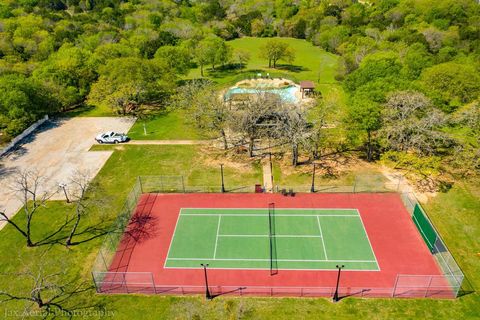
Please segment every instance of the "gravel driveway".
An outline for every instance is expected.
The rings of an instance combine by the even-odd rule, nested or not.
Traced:
[[[36,170],[45,180],[44,190],[51,192],[58,191],[58,183],[68,183],[69,178],[76,170],[86,170],[93,178],[111,155],[113,151],[88,151],[95,142],[94,137],[101,132],[107,131],[128,132],[135,119],[108,117],[82,118],[82,117],[68,119],[52,120],[48,121],[33,133],[24,139],[16,149],[0,158],[0,210],[4,210],[9,216],[14,215],[21,207],[21,203],[15,193],[11,191],[11,179],[15,171]],[[63,193],[58,192],[52,199],[63,199]],[[6,223],[0,222],[0,230]]]

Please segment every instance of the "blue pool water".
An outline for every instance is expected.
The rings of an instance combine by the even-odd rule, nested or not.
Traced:
[[[260,90],[267,91],[271,93],[278,94],[283,101],[291,103],[295,103],[299,101],[298,100],[294,93],[298,90],[295,86],[289,86],[289,87],[274,89],[262,89],[261,87],[253,88],[245,88],[233,87],[228,90],[225,95],[225,100],[229,100],[232,95],[239,94],[252,94],[256,93]]]

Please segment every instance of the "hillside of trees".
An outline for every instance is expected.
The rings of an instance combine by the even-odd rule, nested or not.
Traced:
[[[443,165],[465,176],[480,171],[480,6],[476,0],[373,0],[360,2],[349,0],[318,0],[298,1],[276,0],[202,0],[194,1],[146,0],[126,1],[104,0],[1,0],[0,8],[0,142],[10,139],[44,114],[60,113],[84,105],[111,108],[120,114],[132,113],[140,105],[162,106],[176,90],[191,68],[208,66],[212,68],[237,60],[248,59],[248,52],[232,52],[227,41],[244,36],[267,37],[291,37],[304,39],[342,57],[336,78],[342,82],[347,95],[348,112],[343,124],[349,127],[347,144],[363,149],[368,160],[381,158],[399,168],[416,168],[424,174],[437,171]]]

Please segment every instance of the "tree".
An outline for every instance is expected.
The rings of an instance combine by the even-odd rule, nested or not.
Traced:
[[[28,247],[32,247],[38,245],[38,242],[33,242],[32,237],[32,221],[37,212],[40,207],[44,206],[47,201],[56,193],[54,192],[41,191],[41,188],[45,186],[45,179],[41,177],[39,173],[34,171],[22,171],[24,172],[19,172],[14,175],[11,189],[18,194],[23,206],[24,220],[21,224],[13,220],[12,217],[7,216],[4,212],[0,211],[0,219],[7,222],[25,238]]]
[[[128,57],[110,60],[106,65],[100,69],[100,76],[97,82],[93,84],[91,91],[88,98],[89,103],[112,108],[121,114],[126,115],[144,104],[151,105],[158,105],[167,98],[171,91],[176,77],[175,75],[165,62],[159,59],[147,60],[139,58]]]
[[[102,207],[102,200],[92,198],[89,194],[99,193],[99,187],[97,183],[91,181],[92,175],[87,171],[76,171],[70,179],[71,191],[70,198],[75,207],[74,218],[68,220],[73,220],[73,224],[71,228],[65,244],[68,246],[79,244],[81,242],[74,242],[73,239],[76,234],[81,221],[91,211],[93,207],[97,208]]]
[[[292,165],[296,167],[298,163],[299,151],[299,146],[304,143],[306,139],[310,132],[307,125],[306,116],[304,112],[297,107],[290,105],[284,105],[282,112],[281,110],[282,115],[278,124],[276,130],[280,130],[281,134],[281,139],[288,143],[290,145],[292,153]]]
[[[269,64],[269,68],[276,68],[276,65],[279,60],[283,60],[289,63],[293,62],[295,58],[295,53],[293,49],[286,43],[282,41],[275,39],[267,41],[265,45],[260,48],[261,51],[260,56],[263,58],[267,59]]]
[[[201,75],[203,78],[204,76],[204,66],[209,62],[211,58],[214,54],[214,52],[212,52],[211,48],[207,42],[201,41],[201,43],[200,41],[196,47],[195,46],[194,54],[196,61],[200,67]]]
[[[267,135],[268,131],[272,130],[272,124],[276,126],[278,119],[278,115],[276,111],[278,111],[281,105],[281,101],[277,94],[269,94],[260,90],[259,92],[247,96],[242,100],[235,104],[235,108],[231,111],[230,126],[232,130],[241,134],[243,138],[248,141],[248,148],[249,156],[253,157],[254,154],[255,140]]]
[[[461,105],[472,101],[480,96],[480,75],[473,65],[466,64],[462,64],[455,62],[447,62],[430,67],[422,72],[421,79],[424,89],[434,102],[445,111],[450,112],[456,109]]]
[[[208,81],[191,81],[178,89],[177,94],[172,97],[172,106],[179,108],[183,108],[188,110],[188,114],[194,124],[199,128],[220,135],[223,142],[224,150],[228,149],[228,142],[226,132],[228,122],[229,112],[227,105],[219,96],[218,92],[212,82]]]
[[[362,86],[370,82],[386,78],[398,78],[402,66],[396,53],[390,52],[373,53],[362,60],[359,68],[350,74],[345,81],[345,86],[349,91],[353,92]]]
[[[125,44],[117,43],[108,43],[100,45],[96,48],[92,56],[93,63],[96,68],[106,64],[108,60],[125,57],[138,57],[140,54],[138,48],[131,47]]]
[[[322,27],[312,40],[314,44],[318,45],[330,52],[336,52],[342,43],[346,41],[349,35],[349,29],[344,26],[337,26],[329,27],[331,26]]]
[[[365,98],[361,99],[355,99],[348,110],[348,123],[350,123],[354,129],[365,132],[366,134],[365,149],[367,161],[372,161],[374,156],[375,140],[376,139],[375,134],[382,126],[381,117],[381,110],[378,104]]]
[[[75,310],[81,309],[83,310],[95,307],[95,305],[90,305],[86,302],[87,298],[82,294],[89,293],[93,288],[92,284],[69,277],[68,272],[69,268],[60,261],[56,261],[55,265],[47,265],[46,251],[39,255],[35,254],[34,258],[21,259],[30,263],[22,267],[18,272],[0,272],[0,277],[9,279],[3,283],[12,283],[16,284],[20,281],[22,286],[15,285],[10,288],[6,286],[0,289],[0,303],[4,303],[12,301],[21,301],[26,303],[25,310],[28,313],[34,306],[46,314],[45,318],[50,317],[56,318],[60,314],[64,317],[73,318]],[[33,263],[30,261],[40,261],[40,263]],[[17,281],[8,281],[13,278]]]
[[[155,59],[160,59],[164,61],[167,65],[169,69],[174,70],[179,74],[183,74],[183,75],[187,74],[191,66],[191,57],[187,49],[183,47],[179,46],[163,46],[158,49],[154,55]]]
[[[49,58],[42,66],[35,70],[33,75],[35,79],[42,82],[61,105],[63,110],[67,110],[70,107],[82,102],[89,91],[91,82],[96,78],[96,74],[90,60],[91,54],[89,51],[75,47],[70,44],[61,47],[56,53],[52,54]]]
[[[222,39],[216,36],[211,36],[207,37],[199,42],[195,50],[195,55],[201,69],[201,74],[203,77],[203,69],[204,65],[209,64],[211,65],[213,70],[215,70],[215,66],[219,64],[225,64],[230,60],[232,53],[230,46]]]
[[[402,151],[404,152],[413,151],[421,155],[435,155],[439,149],[453,146],[453,140],[446,134],[441,131],[442,126],[446,124],[446,117],[439,111],[431,107],[430,101],[422,93],[411,91],[403,91],[394,93],[390,96],[385,105],[383,134],[387,147],[395,151]]]
[[[430,67],[432,64],[432,57],[427,51],[424,45],[420,43],[415,43],[408,48],[403,59],[404,66],[402,71],[408,78],[413,79],[417,79],[420,75],[423,69]]]
[[[57,112],[59,107],[55,100],[49,93],[39,82],[21,75],[13,74],[0,76],[0,129],[7,137],[12,137],[20,133],[35,121],[46,114]]]
[[[457,143],[451,157],[450,156],[449,162],[462,177],[472,176],[480,174],[480,104],[475,102],[463,107],[452,115],[449,124],[459,130],[465,132],[465,134],[457,137]]]
[[[247,64],[251,57],[249,52],[245,50],[239,49],[235,49],[234,54],[233,52],[234,60],[234,61],[238,63],[240,67],[240,68],[244,68]]]
[[[312,159],[316,160],[320,158],[322,153],[322,148],[327,142],[334,143],[334,138],[331,134],[329,137],[329,132],[327,129],[332,129],[335,125],[332,118],[335,113],[335,111],[338,107],[338,102],[336,96],[328,96],[317,99],[317,106],[312,111],[311,115],[312,119],[310,121],[311,123],[310,132],[307,138],[307,146],[310,150]]]

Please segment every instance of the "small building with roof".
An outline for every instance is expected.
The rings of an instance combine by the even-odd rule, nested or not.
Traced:
[[[312,95],[314,92],[315,86],[313,82],[308,80],[305,80],[300,82],[300,89],[302,96],[302,100],[305,96]]]

